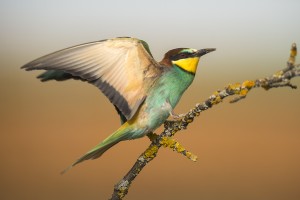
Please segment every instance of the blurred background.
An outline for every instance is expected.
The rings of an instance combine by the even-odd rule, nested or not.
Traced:
[[[136,1],[132,0],[90,1],[0,0],[0,93],[0,199],[6,200],[25,199],[41,199],[45,200],[60,199],[108,199],[111,195],[114,186],[132,166],[138,156],[149,144],[148,138],[123,142],[111,149],[99,159],[82,163],[62,176],[59,172],[119,127],[119,119],[113,107],[97,88],[79,81],[55,82],[42,83],[35,78],[40,72],[27,72],[20,70],[21,66],[34,59],[57,50],[82,43],[120,36],[130,36],[140,38],[148,42],[155,58],[160,61],[166,51],[177,47],[206,48],[217,48],[217,51],[207,55],[202,58],[194,83],[185,94],[176,109],[177,114],[186,112],[198,102],[202,102],[215,91],[229,84],[268,76],[285,67],[291,44],[295,41],[300,47],[300,31],[299,16],[300,0],[264,0],[242,1],[235,0],[219,1],[191,1]],[[146,167],[133,183],[126,199],[185,199],[226,200],[268,199],[277,200],[286,199],[293,200],[300,199],[300,135],[299,131],[300,91],[287,88],[279,88],[268,91],[261,89],[254,89],[245,100],[235,104],[229,104],[228,100],[201,115],[188,129],[177,134],[175,138],[189,150],[199,157],[195,163],[168,149],[161,149],[157,158]],[[291,81],[300,88],[300,78]]]

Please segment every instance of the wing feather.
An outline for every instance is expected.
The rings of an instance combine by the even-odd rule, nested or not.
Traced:
[[[125,117],[128,121],[135,113],[147,96],[147,92],[161,72],[159,64],[153,59],[145,42],[141,40],[133,38],[116,38],[114,39],[104,40],[80,45],[72,47],[44,56],[29,63],[23,66],[27,70],[37,70],[42,69],[52,71],[61,71],[70,74],[75,77],[85,80],[93,84],[101,90]]]

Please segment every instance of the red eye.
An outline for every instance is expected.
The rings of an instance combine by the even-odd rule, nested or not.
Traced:
[[[178,55],[180,56],[179,57],[182,59],[187,58],[187,54],[182,53]]]

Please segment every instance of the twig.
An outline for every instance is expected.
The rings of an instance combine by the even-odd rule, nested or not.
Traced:
[[[251,89],[261,87],[267,90],[279,87],[290,87],[295,90],[297,87],[291,84],[290,80],[295,77],[300,76],[300,65],[295,65],[295,60],[297,53],[296,43],[291,46],[290,56],[287,63],[287,67],[269,77],[264,78],[251,81],[247,80],[240,84],[241,83],[230,84],[222,90],[219,90],[209,97],[207,100],[200,104],[198,104],[185,115],[182,119],[175,121],[166,121],[164,124],[164,130],[159,136],[151,132],[148,136],[152,142],[148,148],[141,154],[134,165],[124,177],[124,178],[115,185],[111,200],[122,200],[126,195],[132,182],[145,166],[156,157],[160,146],[168,147],[194,161],[196,161],[197,157],[188,151],[181,145],[173,139],[171,137],[177,132],[183,129],[186,129],[189,124],[193,122],[194,118],[204,111],[221,102],[225,98],[229,96],[238,95],[229,102],[233,103],[237,102],[245,98]]]

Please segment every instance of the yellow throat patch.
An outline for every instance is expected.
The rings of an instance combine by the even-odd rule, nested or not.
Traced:
[[[174,61],[171,62],[176,65],[186,71],[195,74],[196,72],[199,60],[199,57],[193,57],[189,58],[181,59]]]

